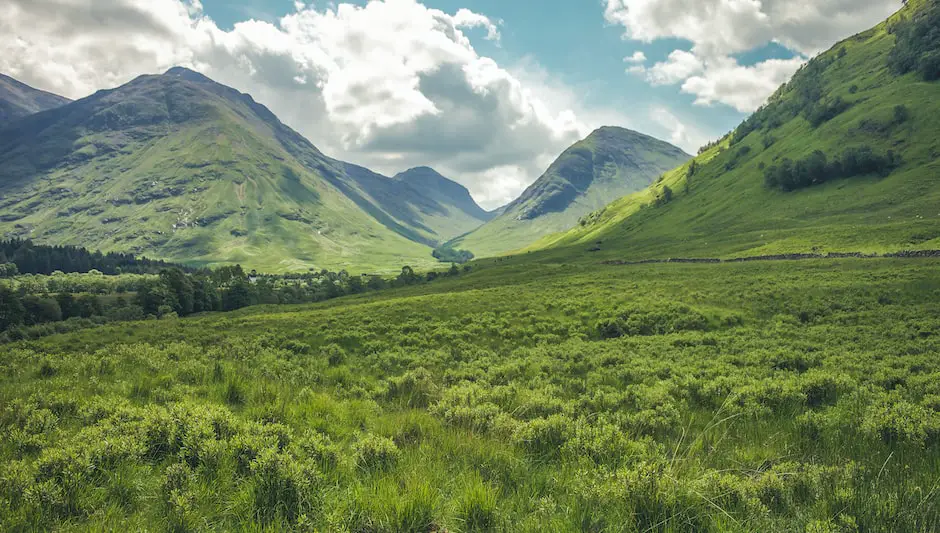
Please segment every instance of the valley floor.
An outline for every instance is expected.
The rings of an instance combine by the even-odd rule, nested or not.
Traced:
[[[222,315],[117,324],[0,347],[0,531],[64,530],[581,531],[687,531],[928,532],[940,529],[940,261],[933,259],[830,259],[744,263],[620,265],[542,263],[515,258],[491,261],[456,279],[304,306],[258,307]]]

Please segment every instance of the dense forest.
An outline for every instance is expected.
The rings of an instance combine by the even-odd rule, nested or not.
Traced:
[[[112,252],[104,254],[99,251],[92,252],[84,248],[72,246],[48,246],[36,244],[29,240],[11,239],[13,240],[0,240],[0,277],[8,277],[18,274],[51,274],[56,271],[67,273],[85,273],[94,270],[110,275],[125,273],[157,273],[162,269],[172,266],[186,270],[190,270],[185,267],[143,257],[137,258],[133,254]]]

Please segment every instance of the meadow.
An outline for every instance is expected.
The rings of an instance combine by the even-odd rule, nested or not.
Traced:
[[[936,259],[849,259],[709,264],[602,265],[585,262],[563,264],[536,255],[478,262],[471,273],[448,279],[299,306],[257,306],[229,313],[107,325],[0,346],[0,531],[62,530],[209,531],[684,531],[928,532],[940,529],[940,266]]]

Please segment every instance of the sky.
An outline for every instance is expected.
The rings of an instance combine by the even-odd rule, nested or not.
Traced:
[[[0,71],[33,86],[75,99],[123,84],[142,74],[156,74],[180,64],[253,96],[327,154],[389,175],[424,164],[467,186],[483,208],[495,208],[516,198],[567,147],[603,125],[623,126],[669,141],[693,154],[705,142],[720,137],[758,107],[808,59],[846,37],[875,25],[902,6],[900,0],[353,0],[344,1],[227,0],[0,0]]]

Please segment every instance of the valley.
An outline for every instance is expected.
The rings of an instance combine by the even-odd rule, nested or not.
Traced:
[[[178,66],[73,101],[0,77],[0,531],[320,531],[360,533],[503,532],[768,532],[843,533],[940,531],[940,121],[940,1],[909,0],[885,21],[831,45],[812,57],[737,127],[691,154],[627,127],[602,126],[566,149],[510,203],[493,209],[500,188],[517,177],[509,163],[481,168],[475,144],[444,158],[436,139],[420,138],[436,167],[416,165],[406,149],[389,159],[403,168],[385,175],[327,155],[251,96]],[[389,96],[411,83],[432,97],[416,125],[454,110],[460,73],[444,67],[450,78],[395,76],[411,65],[353,32],[354,50],[369,50],[390,66],[387,84],[368,88]],[[431,13],[449,43],[470,43],[460,30],[485,29],[487,47],[514,46],[516,31],[466,11]],[[495,62],[481,59],[464,67],[490,107],[527,133],[534,119],[499,100]],[[364,8],[345,4],[323,15],[300,6],[276,28],[299,28],[310,19],[340,25],[378,5],[383,21],[413,4],[370,0]],[[695,48],[648,67],[643,51],[615,62],[669,95],[662,69],[702,51]],[[693,77],[674,93],[704,82],[714,64],[692,64]],[[406,42],[409,62],[431,62],[421,45]],[[437,136],[473,135],[457,125],[457,112]],[[604,16],[642,16],[610,2]],[[296,50],[278,61],[321,59]],[[231,31],[272,28],[252,19]],[[347,96],[365,98],[350,76]],[[537,140],[568,145],[574,135]]]

